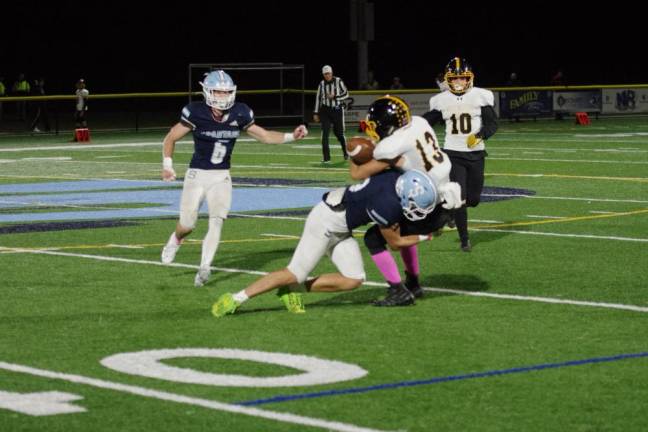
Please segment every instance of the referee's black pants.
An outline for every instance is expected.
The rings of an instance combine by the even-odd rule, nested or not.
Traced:
[[[484,175],[486,151],[463,152],[448,150],[444,150],[450,158],[452,165],[450,176],[450,180],[460,184],[462,197],[466,202],[465,206],[455,210],[454,216],[456,226],[461,243],[464,245],[468,242],[469,237],[468,230],[468,224],[467,207],[476,207],[479,203],[484,184]]]
[[[344,135],[344,114],[342,106],[336,108],[332,107],[322,106],[319,111],[319,115],[321,123],[322,133],[322,139],[323,161],[330,161],[329,137],[331,126],[333,126],[333,131],[342,148],[342,151],[345,159],[347,159],[346,142]]]

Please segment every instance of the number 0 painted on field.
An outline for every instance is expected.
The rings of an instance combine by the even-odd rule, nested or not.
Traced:
[[[116,354],[100,360],[103,366],[124,373],[176,382],[217,386],[250,387],[268,387],[307,386],[340,382],[364,377],[368,372],[356,365],[330,360],[325,360],[310,356],[249,350],[229,349],[183,348],[179,349],[165,349]],[[304,371],[304,373],[279,376],[265,377],[211,373],[167,365],[160,360],[176,358],[196,358],[194,357],[245,360],[279,365]]]

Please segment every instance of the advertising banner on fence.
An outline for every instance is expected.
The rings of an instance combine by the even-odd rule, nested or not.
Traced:
[[[627,88],[625,89],[603,89],[602,112],[606,114],[621,114],[644,113],[648,112],[648,89],[637,89]]]
[[[550,116],[552,113],[552,91],[524,90],[516,90],[514,91],[505,91],[499,92],[499,103],[500,101],[499,116],[502,118]]]
[[[351,95],[349,99],[353,99],[346,105],[349,107],[345,113],[345,121],[350,123],[357,122],[364,119],[370,104],[383,95],[377,94],[369,95]],[[414,93],[410,94],[401,94],[395,95],[406,101],[409,105],[413,115],[421,115],[429,110],[429,99],[439,93]],[[494,91],[495,99],[495,110],[497,115],[499,115],[498,93]],[[388,94],[387,90],[384,94]]]
[[[578,112],[601,112],[601,90],[588,90],[584,91],[554,91],[553,106],[555,111],[571,113]]]

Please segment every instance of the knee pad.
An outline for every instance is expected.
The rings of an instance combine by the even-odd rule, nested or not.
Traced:
[[[381,252],[386,250],[386,241],[382,235],[378,226],[379,225],[374,225],[368,230],[367,230],[364,236],[364,242],[371,254],[374,255]]]

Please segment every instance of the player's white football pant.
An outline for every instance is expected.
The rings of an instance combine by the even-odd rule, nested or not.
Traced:
[[[211,170],[189,169],[185,175],[180,206],[180,225],[188,229],[194,229],[197,220],[199,208],[204,200],[207,201],[210,217],[219,217],[226,220],[231,205],[232,195],[232,186],[229,170]]]
[[[330,209],[324,202],[320,202],[311,210],[305,224],[301,238],[290,262],[287,269],[296,276],[298,283],[303,283],[310,273],[325,254],[329,254],[338,271],[345,277],[364,280],[365,276],[362,257],[357,241],[351,235],[346,224],[345,211],[337,212]]]

